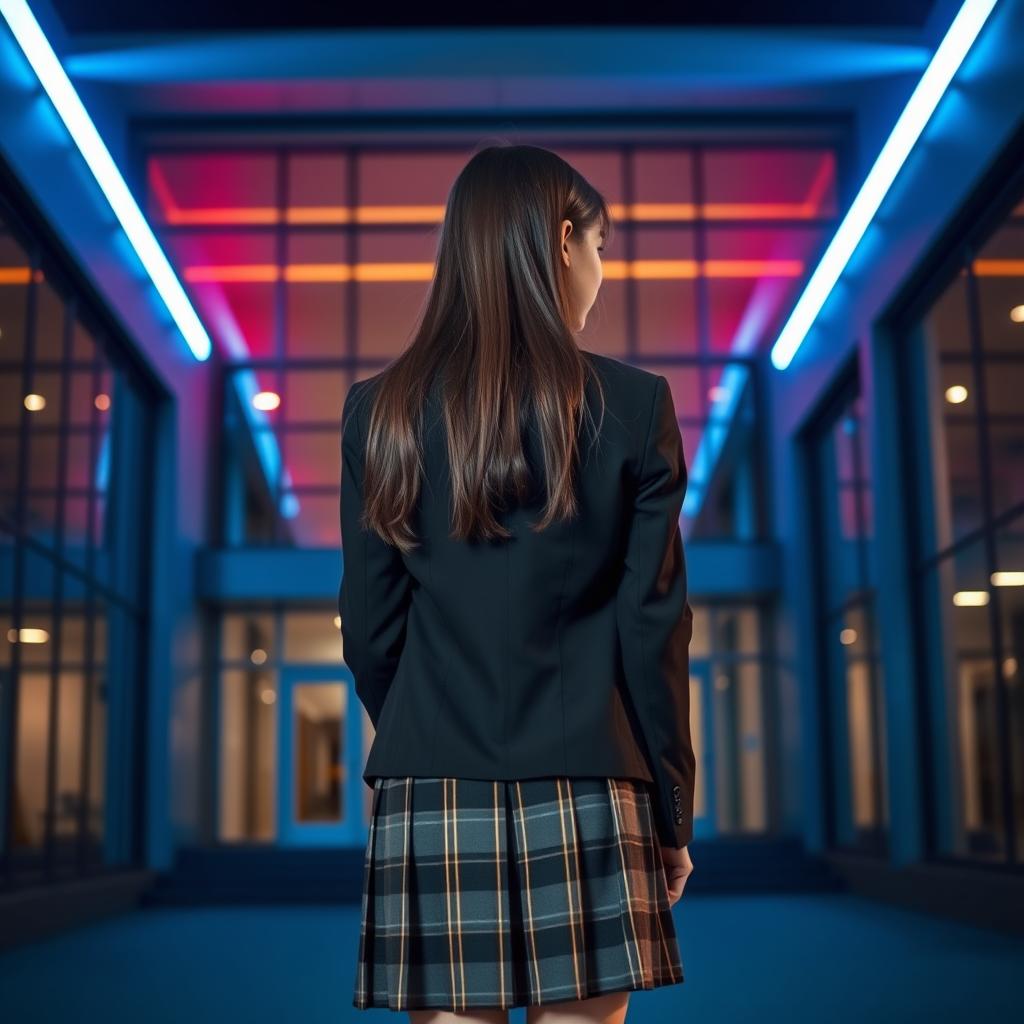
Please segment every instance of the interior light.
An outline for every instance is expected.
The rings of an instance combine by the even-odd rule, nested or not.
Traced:
[[[839,635],[840,642],[844,645],[851,645],[855,643],[857,639],[857,631],[852,628],[849,627],[842,629]]]
[[[1013,307],[1010,311],[1010,320],[1016,323],[1024,323],[1024,304]]]
[[[966,387],[962,385],[953,385],[945,390],[945,397],[947,401],[952,404],[960,404],[967,400],[968,395],[968,391]]]
[[[166,256],[160,246],[74,87],[31,10],[26,0],[0,0],[0,11],[79,150],[187,344],[198,360],[208,359],[212,348],[210,339]]]
[[[105,411],[109,410],[111,403],[110,396],[104,393],[99,393],[94,400],[94,404],[97,409],[101,411]]]
[[[49,634],[47,630],[40,628],[23,627],[19,629],[11,628],[7,629],[7,638],[10,643],[43,644],[49,640]]]
[[[44,396],[37,393],[31,393],[25,396],[24,401],[25,408],[30,411],[40,411],[44,409],[46,405],[46,400]]]
[[[987,591],[960,591],[953,594],[953,603],[958,606],[965,607],[978,607],[987,605],[989,600],[989,595]]]
[[[790,363],[847,264],[893,182],[995,5],[995,0],[964,0],[895,124],[869,172],[789,316],[771,350],[771,361],[777,369],[784,370]]]
[[[270,411],[278,408],[281,403],[280,395],[272,391],[260,391],[253,396],[252,401],[254,408],[264,411]]]
[[[263,665],[267,660],[267,653],[265,650],[256,648],[250,653],[250,662],[257,665]]]
[[[991,582],[996,586],[1024,586],[1024,571],[996,571],[991,574]]]

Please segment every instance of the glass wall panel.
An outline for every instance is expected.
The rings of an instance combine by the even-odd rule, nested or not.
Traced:
[[[337,608],[326,606],[291,607],[281,602],[272,608],[224,608],[220,615],[220,657],[218,671],[218,837],[222,842],[250,841],[285,844],[293,840],[278,811],[290,806],[296,825],[368,825],[373,791],[360,780],[375,731],[342,669],[344,662]],[[764,833],[771,825],[769,801],[769,688],[773,662],[766,608],[759,604],[721,601],[694,606],[694,629],[691,647],[691,724],[699,770],[695,817],[704,818],[702,833]],[[287,758],[279,744],[282,728],[291,730]]]
[[[1004,686],[1010,768],[1012,777],[1008,785],[1012,792],[1013,821],[1016,832],[1016,857],[1018,862],[1024,862],[1024,516],[1019,516],[998,532],[996,538],[996,569],[992,576],[993,590],[999,613],[1000,650],[999,661]]]
[[[1024,492],[1024,307],[1021,302],[1019,264],[1024,252],[1024,203],[997,219],[980,218],[977,237],[963,240],[959,268],[910,330],[902,358],[910,386],[907,443],[915,500],[914,560],[932,750],[928,782],[935,795],[936,815],[931,847],[937,856],[1020,863],[1024,856],[1024,718],[1021,692]]]
[[[141,804],[135,710],[146,686],[138,671],[147,624],[146,583],[152,443],[151,393],[122,357],[124,342],[93,306],[71,269],[52,251],[25,197],[0,192],[0,459],[0,562],[3,566],[0,611],[0,749],[11,757],[12,774],[0,778],[6,790],[0,803],[0,886],[52,880],[139,862],[136,824]],[[112,659],[107,658],[107,620],[118,623]],[[119,810],[116,822],[105,813],[112,802]]]
[[[303,823],[340,821],[344,814],[343,766],[345,753],[341,742],[348,690],[341,683],[295,683],[292,696],[295,736],[291,772],[295,791],[294,800],[297,821]]]
[[[694,606],[694,629],[691,647],[691,729],[698,766],[694,821],[708,815],[713,833],[760,833],[769,828],[767,753],[766,691],[771,654],[766,648],[765,609],[760,605],[723,602]]]
[[[348,386],[387,364],[409,344],[432,276],[440,225],[450,186],[473,151],[471,144],[368,146],[326,140],[315,146],[269,135],[264,145],[233,152],[230,138],[190,143],[187,153],[160,144],[147,158],[147,207],[200,312],[233,370],[228,383],[222,542],[228,545],[335,546],[340,542],[333,503],[337,486],[335,435]],[[829,146],[713,139],[682,143],[578,141],[561,147],[545,139],[539,143],[556,150],[601,189],[611,205],[615,228],[605,256],[604,283],[580,340],[581,347],[643,366],[670,378],[693,480],[682,523],[686,536],[759,539],[766,533],[761,415],[753,361],[810,272],[816,255],[834,227],[837,210],[835,153]]]
[[[273,840],[276,833],[277,724],[276,714],[277,698],[276,673],[257,669],[245,670],[223,669],[220,678],[220,787],[219,838],[223,841]]]
[[[841,391],[820,416],[810,439],[811,468],[814,499],[812,511],[816,532],[817,626],[827,735],[823,746],[830,760],[830,815],[835,845],[881,856],[888,841],[888,807],[886,773],[884,693],[877,639],[874,581],[871,572],[870,546],[873,535],[872,482],[865,429],[865,410],[857,379],[852,375]]]
[[[336,607],[315,605],[295,608],[278,602],[271,607],[223,608],[219,615],[220,648],[217,709],[219,725],[217,835],[221,842],[289,843],[294,838],[292,826],[331,825],[353,826],[345,835],[357,836],[369,823],[373,792],[361,778],[374,730],[345,675],[339,620]],[[352,709],[359,713],[355,731],[348,729]],[[324,843],[338,841],[337,835],[320,839]],[[290,811],[291,821],[280,818]],[[352,822],[353,811],[362,818]]]

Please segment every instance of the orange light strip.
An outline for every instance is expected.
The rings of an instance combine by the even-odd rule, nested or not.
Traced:
[[[974,275],[981,277],[1024,277],[1024,259],[1002,259],[980,258],[973,261]]]
[[[289,264],[282,269],[271,264],[196,266],[184,268],[184,279],[194,283],[271,283],[281,279],[296,283],[338,283],[352,280],[372,282],[430,281],[433,274],[433,263],[364,263],[356,265],[354,274],[349,264]],[[707,260],[703,265],[705,278],[734,279],[770,277],[799,277],[805,270],[801,260]],[[625,261],[608,260],[604,262],[604,276],[609,279],[694,279],[700,276],[698,260],[635,260],[629,273]],[[973,272],[979,277],[1024,277],[1024,259],[976,259]],[[0,285],[27,285],[30,279],[30,267],[0,267]],[[36,281],[44,280],[42,272],[36,271]]]
[[[0,285],[24,285],[29,283],[31,274],[29,267],[0,267]]]
[[[609,204],[613,219],[639,221],[673,220],[677,221],[714,220],[794,220],[812,219],[821,215],[818,203],[804,201],[797,203],[706,203],[702,205],[693,203],[657,203]]]
[[[363,263],[352,266],[348,264],[289,264],[283,268],[270,264],[195,266],[184,268],[184,279],[193,283],[271,283],[281,279],[293,283],[341,283],[353,280],[363,282],[403,282],[432,280],[434,263],[418,263]],[[628,265],[625,261],[608,260],[604,264],[604,276],[609,279],[667,280],[672,279],[695,279],[701,275],[701,264],[694,260],[637,260]],[[795,278],[803,274],[805,267],[801,260],[708,260],[703,263],[703,275],[708,278],[731,279],[778,277]]]
[[[290,206],[282,210],[275,207],[213,207],[184,209],[164,203],[162,214],[165,223],[175,226],[260,226],[270,226],[282,223],[297,225],[368,224],[441,224],[444,212],[444,205],[346,206]],[[794,203],[709,203],[702,206],[691,203],[662,203],[610,204],[610,211],[614,220],[639,222],[660,221],[692,222],[698,220],[809,220],[821,215],[817,202]]]
[[[271,283],[282,279],[291,283],[341,283],[350,281],[375,282],[430,281],[435,266],[431,263],[363,263],[353,266],[346,264],[289,264],[282,268],[273,264],[194,266],[184,268],[185,280],[194,283]]]
[[[164,215],[165,222],[175,226],[210,225],[275,225],[281,223],[307,225],[405,223],[440,223],[444,210],[444,206],[382,206],[376,207],[310,206],[306,207],[289,207],[282,211],[274,207],[222,207],[183,209],[172,207],[166,209]]]

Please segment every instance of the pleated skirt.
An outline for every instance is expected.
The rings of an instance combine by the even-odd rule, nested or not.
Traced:
[[[632,779],[547,777],[514,781],[413,777],[376,778],[365,860],[361,926],[353,1000],[355,1008],[428,1009],[506,1008],[582,999],[614,991],[646,989],[683,982],[683,969],[646,783]]]

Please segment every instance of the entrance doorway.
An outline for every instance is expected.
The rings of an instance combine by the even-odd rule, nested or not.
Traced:
[[[280,672],[279,727],[279,761],[277,803],[279,844],[292,846],[357,844],[363,839],[362,792],[365,785],[359,773],[351,769],[361,763],[361,717],[351,674],[339,666],[315,667],[284,667]]]

